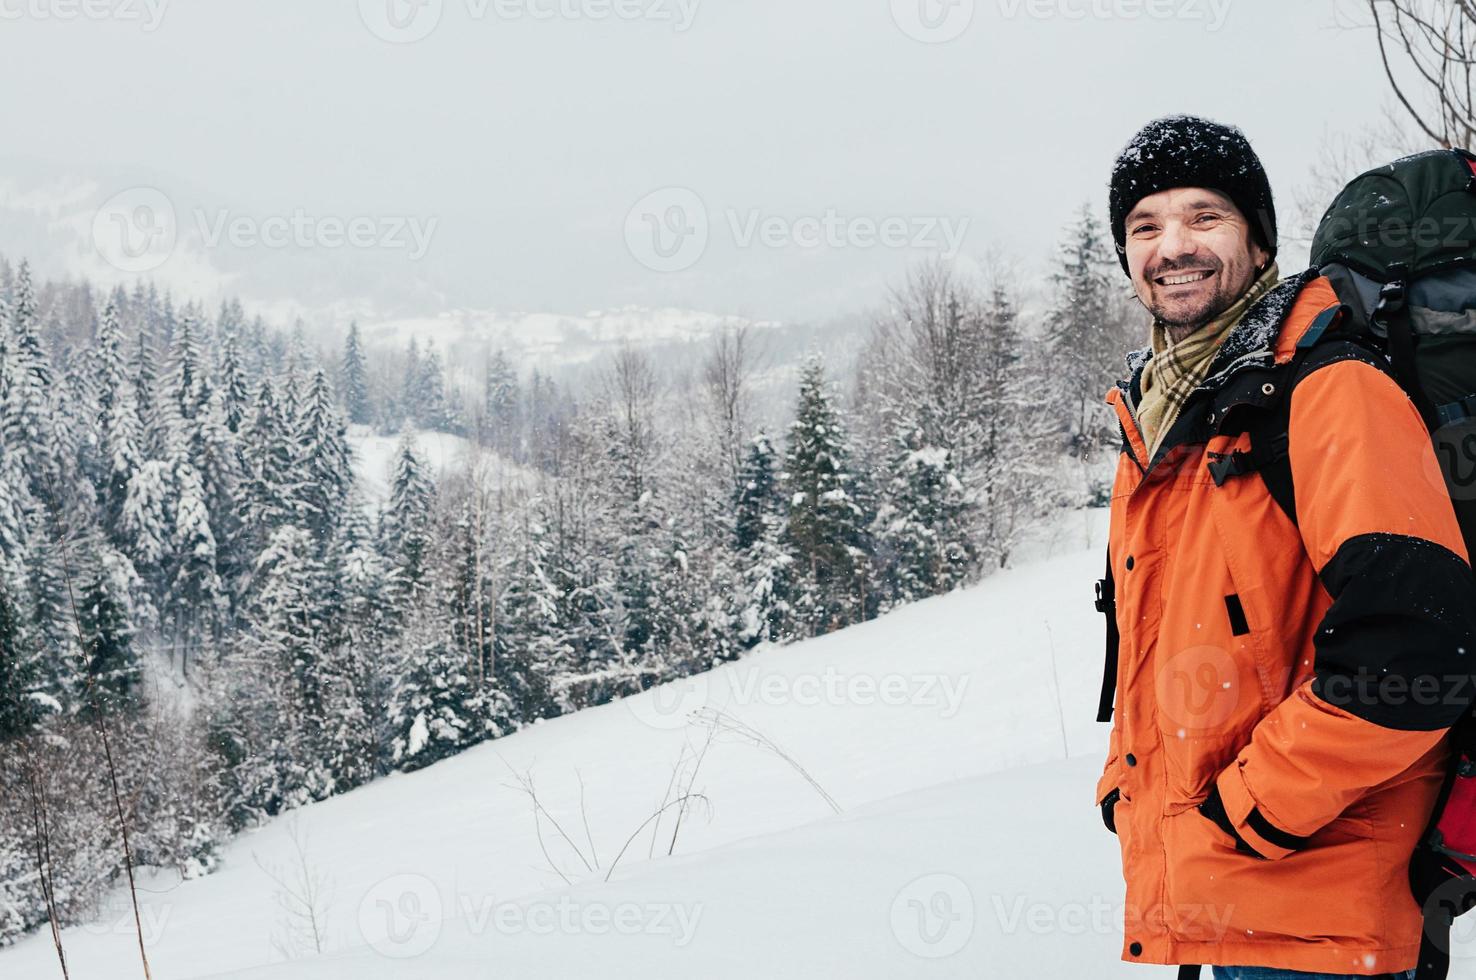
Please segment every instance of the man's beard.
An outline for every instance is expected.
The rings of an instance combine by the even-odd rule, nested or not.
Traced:
[[[1149,308],[1149,312],[1164,325],[1177,328],[1199,328],[1208,324],[1231,307],[1254,281],[1248,281],[1239,289],[1231,287],[1223,277],[1223,267],[1214,271],[1214,276],[1220,280],[1217,290],[1190,308],[1178,303],[1169,304],[1158,302],[1156,289],[1152,294],[1155,301]],[[1172,275],[1175,270],[1170,269],[1158,272],[1155,276]]]

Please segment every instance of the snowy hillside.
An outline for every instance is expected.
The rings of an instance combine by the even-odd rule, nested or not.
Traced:
[[[155,980],[226,977],[278,980],[554,978],[1077,978],[1169,976],[1171,971],[1118,963],[1121,888],[1115,849],[1089,800],[1105,746],[1105,730],[1092,721],[1100,659],[1099,619],[1087,601],[1100,556],[1096,547],[1041,560],[962,592],[918,603],[881,619],[526,730],[411,775],[397,775],[298,812],[228,846],[219,873],[184,883],[159,875],[142,882],[145,928]],[[75,980],[137,976],[132,919],[123,893],[115,893],[97,925],[63,933]],[[36,936],[0,955],[0,977],[29,979],[59,975],[49,937]],[[670,857],[674,808],[654,827],[644,822],[683,785],[715,719],[719,730],[689,786],[706,799],[686,814]],[[535,828],[533,805],[516,777],[529,778],[546,813]],[[1465,958],[1451,976],[1476,976],[1476,960]]]
[[[353,468],[366,505],[374,510],[387,499],[394,466],[395,454],[401,438],[396,435],[377,435],[365,426],[349,426],[348,443],[352,450]],[[472,443],[464,437],[428,430],[414,432],[414,451],[426,464],[430,473],[437,482],[467,466]],[[513,484],[537,482],[535,473],[503,459],[489,450],[482,450],[481,458],[488,470],[488,479]]]

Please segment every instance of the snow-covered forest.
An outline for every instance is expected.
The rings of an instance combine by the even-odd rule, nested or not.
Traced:
[[[890,290],[878,283],[871,321],[857,324],[852,359],[805,358],[778,432],[757,427],[755,376],[767,368],[744,328],[714,332],[696,368],[676,374],[636,347],[623,348],[579,389],[490,350],[480,386],[454,386],[434,345],[367,349],[356,326],[326,347],[308,341],[302,326],[270,324],[232,300],[213,310],[146,285],[108,291],[83,281],[37,282],[25,262],[0,264],[0,854],[0,946],[37,929],[84,921],[103,892],[145,865],[207,875],[224,840],[273,816],[396,771],[413,770],[539,721],[625,696],[766,647],[824,634],[969,583],[1009,564],[1024,540],[1063,509],[1103,502],[1115,432],[1100,403],[1123,351],[1141,338],[1103,232],[1087,209],[1064,235],[1047,305],[1028,313],[1020,282],[973,282],[939,264],[924,264]],[[417,438],[433,431],[463,436],[466,452],[435,467]],[[398,436],[388,473],[365,475],[364,439]]]

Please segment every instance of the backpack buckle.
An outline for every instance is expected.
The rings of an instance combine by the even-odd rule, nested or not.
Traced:
[[[1110,612],[1115,602],[1114,588],[1111,579],[1105,579],[1096,580],[1095,587],[1096,600],[1095,605],[1096,611],[1105,615]]]
[[[1246,466],[1248,458],[1248,454],[1241,450],[1236,450],[1229,454],[1219,453],[1209,453],[1210,461],[1207,466],[1216,487],[1222,487],[1226,481],[1232,477],[1242,475],[1249,471]]]

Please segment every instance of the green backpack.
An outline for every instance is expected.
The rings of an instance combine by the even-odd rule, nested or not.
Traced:
[[[1476,556],[1476,324],[1476,156],[1461,148],[1415,154],[1359,175],[1340,192],[1320,221],[1311,249],[1311,266],[1330,280],[1344,309],[1333,332],[1366,345],[1386,358],[1389,371],[1409,395],[1427,424],[1468,551]],[[1410,870],[1411,889],[1424,910],[1425,928],[1417,974],[1418,980],[1440,980],[1448,974],[1452,920],[1476,905],[1476,725],[1469,716],[1455,727],[1453,761],[1424,838],[1414,854]]]
[[[1311,264],[1331,281],[1345,310],[1339,333],[1359,338],[1387,354],[1393,375],[1415,403],[1434,436],[1436,449],[1468,548],[1476,542],[1476,156],[1461,149],[1427,151],[1360,174],[1341,191],[1322,218],[1312,243]]]

